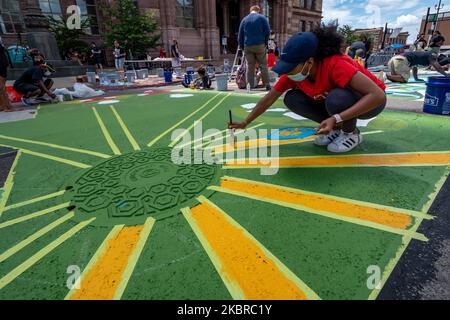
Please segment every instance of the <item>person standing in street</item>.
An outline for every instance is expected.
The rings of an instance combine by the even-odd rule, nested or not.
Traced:
[[[244,54],[247,62],[247,82],[251,88],[255,88],[255,69],[256,64],[260,67],[263,82],[267,91],[271,90],[269,78],[267,55],[267,49],[270,33],[270,28],[269,23],[266,17],[260,13],[261,10],[259,6],[252,6],[250,9],[250,14],[243,19],[240,25],[238,38],[240,48],[244,50]]]
[[[445,42],[445,38],[442,36],[440,32],[436,30],[433,34],[433,36],[431,39],[429,47],[427,49],[432,52],[436,54],[439,54],[441,46],[443,46]]]
[[[172,68],[181,68],[181,56],[178,44],[178,42],[175,38],[171,47],[172,66]]]

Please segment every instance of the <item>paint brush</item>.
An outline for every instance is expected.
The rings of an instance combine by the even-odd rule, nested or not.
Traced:
[[[234,129],[230,128],[229,131],[230,136],[232,140],[231,143],[234,148],[236,146],[236,142],[234,133]],[[229,123],[232,124],[233,124],[232,115],[232,113],[230,109],[229,112]]]

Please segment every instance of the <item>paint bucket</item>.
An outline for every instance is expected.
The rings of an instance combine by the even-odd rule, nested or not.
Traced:
[[[157,76],[163,78],[164,76],[164,72],[165,72],[163,68],[157,68]]]
[[[136,75],[134,71],[128,71],[124,74],[126,74],[127,82],[132,83],[134,83],[136,79]]]
[[[218,74],[217,76],[216,74],[217,90],[220,91],[227,91],[228,89],[228,78],[226,74]]]
[[[96,83],[96,73],[94,72],[86,72],[86,76],[87,76],[88,83]]]
[[[140,70],[136,70],[137,79],[144,79],[146,78],[145,73],[146,69],[142,69]]]
[[[108,78],[106,73],[102,72],[101,72],[97,75],[99,75],[99,80],[101,85],[108,85],[109,83]]]
[[[425,98],[424,107],[423,111],[426,113],[441,115],[450,115],[450,77],[430,77],[426,83],[427,87]]]
[[[8,97],[10,101],[10,102],[15,103],[20,102],[22,97],[22,95],[15,91],[12,85],[8,86],[6,86],[6,89]]]
[[[166,83],[170,83],[173,82],[173,75],[172,71],[164,71],[164,78]]]

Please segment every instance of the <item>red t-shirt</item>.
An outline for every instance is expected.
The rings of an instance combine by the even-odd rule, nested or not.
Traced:
[[[297,87],[307,95],[316,100],[324,100],[332,89],[337,87],[346,88],[353,77],[359,71],[368,77],[384,91],[386,88],[385,84],[366,69],[347,55],[342,55],[338,54],[325,59],[319,63],[316,74],[315,82],[311,82],[309,79],[299,82],[291,80],[287,75],[283,75],[275,85],[276,90],[282,93],[290,89]]]

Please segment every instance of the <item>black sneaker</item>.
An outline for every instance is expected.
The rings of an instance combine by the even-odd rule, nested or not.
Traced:
[[[271,91],[271,89],[272,89],[270,85],[266,85],[265,91],[266,90],[267,91]]]

